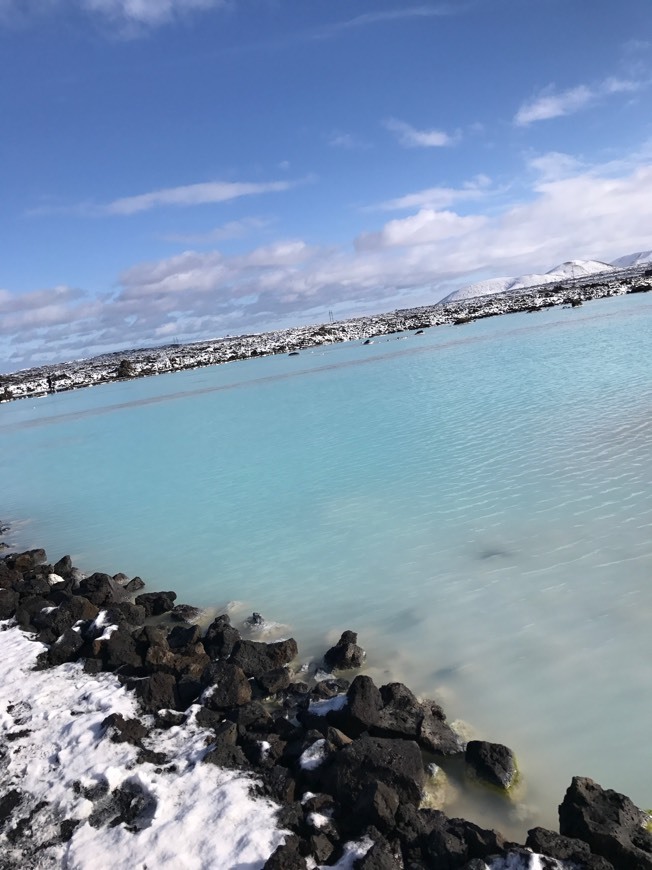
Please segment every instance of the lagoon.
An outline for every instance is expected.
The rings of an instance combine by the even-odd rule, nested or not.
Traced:
[[[579,310],[557,308],[404,334],[305,351],[297,358],[278,355],[0,405],[3,511],[17,545],[45,547],[53,561],[67,551],[81,568],[142,575],[150,589],[175,589],[180,600],[218,610],[235,601],[235,618],[257,610],[296,636],[303,657],[318,656],[345,628],[355,629],[368,653],[368,671],[379,683],[398,679],[442,704],[451,719],[461,719],[481,738],[507,743],[516,751],[524,781],[515,805],[477,797],[459,782],[446,809],[515,834],[538,822],[556,828],[556,808],[573,774],[589,776],[645,806],[652,804],[648,734],[652,713],[652,359],[652,305],[639,295],[586,302]]]

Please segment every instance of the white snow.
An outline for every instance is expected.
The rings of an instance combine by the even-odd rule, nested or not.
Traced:
[[[575,278],[582,278],[605,271],[613,271],[613,266],[600,261],[588,260],[571,260],[556,266],[544,274],[528,274],[517,277],[507,277],[493,278],[471,284],[452,292],[441,301],[445,303],[464,300],[477,297],[519,290],[546,284],[559,282]]]
[[[326,758],[326,739],[318,739],[301,754],[299,761],[301,768],[305,770],[311,770],[320,766]]]
[[[125,718],[139,716],[135,700],[111,674],[86,675],[78,663],[48,670],[32,671],[37,656],[44,648],[7,623],[0,623],[0,656],[5,671],[0,686],[0,742],[6,744],[6,734],[13,735],[0,771],[0,789],[5,792],[14,787],[30,795],[23,804],[46,801],[51,805],[35,816],[34,828],[43,827],[42,814],[48,815],[53,829],[63,819],[82,820],[68,843],[43,848],[39,853],[39,867],[60,867],[77,870],[102,866],[196,870],[237,867],[248,870],[260,867],[286,836],[275,825],[276,806],[270,801],[249,796],[251,777],[201,762],[208,749],[205,730],[195,725],[192,714],[185,725],[158,732],[144,741],[148,748],[165,753],[176,769],[137,762],[138,749],[128,743],[113,743],[100,725],[109,713],[121,713]],[[87,818],[99,807],[72,786],[76,781],[85,788],[104,781],[112,789],[129,781],[151,799],[151,811],[129,831],[123,823],[113,827],[91,827]],[[8,857],[11,850],[3,836],[3,856]]]
[[[652,250],[650,251],[644,251],[622,256],[612,261],[611,265],[617,268],[626,268],[649,264],[652,263]]]
[[[348,702],[346,692],[335,696],[332,698],[319,701],[311,702],[309,706],[309,711],[314,714],[321,716],[325,716],[328,712],[340,710],[344,708]]]

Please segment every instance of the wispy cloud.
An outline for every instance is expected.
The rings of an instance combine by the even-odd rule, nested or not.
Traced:
[[[400,144],[405,147],[410,148],[426,148],[450,146],[456,142],[458,137],[436,129],[420,130],[405,122],[394,118],[390,118],[383,121],[383,126],[389,131],[395,134]]]
[[[120,27],[156,27],[193,12],[209,10],[227,5],[225,0],[0,0],[0,22],[24,21],[34,16],[59,11],[76,11],[98,17]]]
[[[622,93],[633,93],[645,86],[645,82],[614,77],[610,77],[594,85],[581,84],[569,89],[556,93],[552,85],[533,99],[524,103],[517,112],[514,118],[514,123],[518,126],[527,126],[534,122],[556,118],[573,114],[611,95]]]
[[[488,176],[480,174],[476,176],[459,188],[436,186],[427,188],[392,199],[384,201],[378,206],[371,207],[367,210],[395,211],[426,208],[439,209],[446,208],[457,202],[468,200],[477,200],[484,197],[489,193],[491,186],[491,180]]]
[[[331,36],[342,31],[402,20],[409,19],[444,17],[460,13],[463,4],[435,4],[430,6],[423,5],[364,13],[345,20],[333,23],[324,27],[317,35],[322,37]]]
[[[43,206],[30,209],[25,213],[31,217],[55,214],[69,214],[84,217],[117,216],[127,216],[162,207],[185,207],[226,202],[243,197],[285,191],[302,184],[314,181],[313,176],[297,180],[279,180],[264,182],[233,182],[213,181],[162,189],[132,196],[120,198],[108,203],[99,205],[87,202],[81,203],[71,206]]]

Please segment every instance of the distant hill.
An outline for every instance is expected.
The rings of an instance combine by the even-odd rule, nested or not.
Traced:
[[[528,274],[517,277],[492,278],[469,285],[453,292],[444,298],[442,302],[460,301],[476,297],[517,290],[548,283],[553,283],[575,278],[586,277],[590,275],[612,270],[615,266],[600,261],[590,260],[572,260],[558,265],[544,274]]]
[[[645,251],[631,254],[620,257],[613,261],[612,261],[611,265],[619,269],[637,266],[652,263],[652,251]]]

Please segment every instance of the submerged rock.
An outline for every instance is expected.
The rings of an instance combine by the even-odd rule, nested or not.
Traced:
[[[358,636],[355,632],[346,630],[341,636],[340,639],[335,646],[331,647],[324,655],[324,661],[327,666],[332,669],[344,670],[358,668],[362,666],[366,653],[357,643]]]
[[[497,744],[484,741],[473,740],[468,742],[465,751],[465,760],[479,778],[489,784],[507,791],[515,782],[517,775],[517,768],[513,752],[507,747],[501,744]]]

